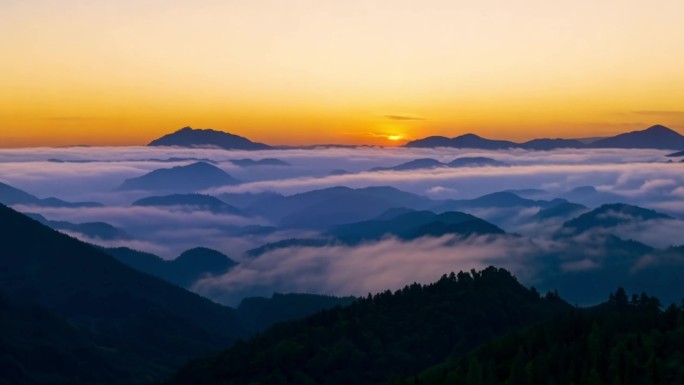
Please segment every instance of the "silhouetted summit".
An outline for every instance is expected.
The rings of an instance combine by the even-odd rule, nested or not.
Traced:
[[[615,227],[620,225],[651,220],[655,220],[674,219],[666,214],[636,206],[619,203],[615,204],[605,204],[596,209],[585,213],[565,223],[560,231],[564,235],[570,235],[577,234],[594,229]]]
[[[226,149],[249,150],[261,150],[270,149],[271,147],[262,143],[253,142],[246,138],[236,135],[211,129],[194,129],[190,127],[185,127],[175,132],[164,136],[149,143],[148,146],[176,146],[185,147],[214,146]]]
[[[645,130],[626,133],[594,142],[590,146],[596,148],[640,148],[667,149],[671,150],[684,148],[684,136],[662,125],[655,125]]]
[[[468,133],[451,139],[439,136],[434,136],[409,142],[405,147],[444,147],[467,148],[492,149],[494,150],[518,147],[516,143],[508,141],[487,139],[471,133]]]
[[[240,183],[239,181],[221,169],[206,162],[197,162],[183,166],[178,166],[166,169],[157,169],[139,177],[126,179],[123,184],[117,190],[135,190],[158,191],[185,192],[191,192],[208,188],[226,185],[231,185]]]

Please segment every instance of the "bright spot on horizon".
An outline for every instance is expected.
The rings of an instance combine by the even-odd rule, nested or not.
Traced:
[[[403,137],[402,135],[388,135],[387,138],[388,140],[393,141],[398,141],[404,138]]]

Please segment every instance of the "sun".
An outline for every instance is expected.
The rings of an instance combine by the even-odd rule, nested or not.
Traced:
[[[388,135],[387,138],[388,140],[393,141],[398,141],[404,138],[403,137],[402,135]]]

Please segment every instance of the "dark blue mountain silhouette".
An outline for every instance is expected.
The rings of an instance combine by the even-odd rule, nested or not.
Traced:
[[[163,196],[155,196],[143,198],[132,203],[135,206],[160,207],[186,207],[198,210],[208,211],[216,213],[220,213],[238,215],[244,214],[240,209],[236,208],[213,196],[200,194],[174,194]]]
[[[117,190],[134,190],[157,191],[182,192],[191,192],[204,189],[226,185],[232,185],[240,183],[238,180],[216,166],[203,162],[197,162],[188,165],[175,167],[166,169],[157,169],[139,177],[126,179],[123,184]]]
[[[148,146],[168,146],[193,147],[214,146],[226,149],[247,150],[261,150],[270,149],[271,147],[262,143],[253,142],[246,138],[236,135],[211,129],[193,129],[190,127],[185,127],[175,132],[149,142]]]
[[[684,148],[684,136],[683,136],[671,129],[661,125],[655,125],[645,130],[639,131],[635,131],[618,135],[613,137],[602,139],[592,143],[590,146],[594,148],[649,148],[669,150],[673,150]]]

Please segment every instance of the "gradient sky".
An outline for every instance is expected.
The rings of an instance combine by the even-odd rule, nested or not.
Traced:
[[[0,53],[0,147],[83,144],[102,145],[142,144],[184,126],[221,129],[272,144],[348,143],[391,144],[387,137],[413,139],[429,135],[455,136],[468,132],[501,139],[522,140],[534,137],[584,137],[609,135],[661,123],[684,133],[684,0],[633,1],[629,0],[481,0],[360,0],[129,0],[107,1],[79,0],[0,0]]]

